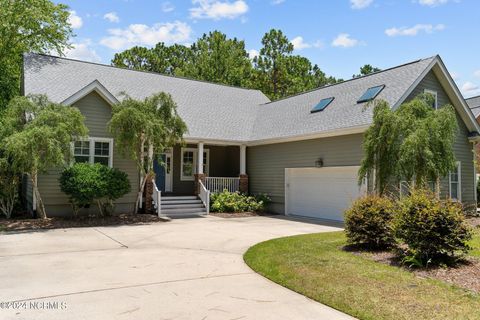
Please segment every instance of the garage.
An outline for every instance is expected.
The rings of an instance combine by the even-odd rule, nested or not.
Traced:
[[[287,168],[285,172],[285,184],[286,196],[285,211],[287,215],[293,215],[330,220],[343,221],[343,213],[357,197],[365,193],[366,189],[365,185],[359,187],[357,181],[358,166],[344,166],[342,167],[304,168]]]

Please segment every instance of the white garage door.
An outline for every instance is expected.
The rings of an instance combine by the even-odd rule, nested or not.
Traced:
[[[345,167],[303,168],[288,168],[285,173],[286,203],[286,214],[303,216],[324,219],[343,221],[343,211],[349,207],[353,200],[365,192],[365,186],[359,187],[357,181],[358,166],[347,166]]]

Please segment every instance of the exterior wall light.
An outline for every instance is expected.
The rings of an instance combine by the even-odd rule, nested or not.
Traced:
[[[323,158],[318,158],[315,162],[315,167],[319,168],[323,167],[324,163],[323,162]]]

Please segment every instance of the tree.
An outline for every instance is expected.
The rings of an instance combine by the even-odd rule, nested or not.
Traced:
[[[366,132],[363,145],[365,155],[359,171],[359,181],[361,182],[369,173],[373,173],[376,183],[375,188],[378,193],[382,194],[390,181],[394,178],[398,181],[402,179],[413,182],[417,188],[426,188],[430,182],[436,182],[439,193],[439,178],[445,176],[455,167],[455,158],[453,147],[458,126],[454,109],[451,105],[446,105],[436,110],[431,107],[434,97],[430,94],[422,94],[410,101],[402,104],[397,110],[392,110],[386,101],[380,100],[375,103],[373,114],[373,123]]]
[[[48,0],[0,0],[0,75],[0,110],[4,109],[10,99],[19,94],[20,86],[20,79],[22,60],[22,54],[28,52],[46,53],[55,52],[61,56],[63,50],[69,47],[68,40],[72,34],[72,30],[68,22],[69,14],[67,6],[62,4],[55,4]]]
[[[84,117],[77,108],[50,102],[45,96],[31,96],[27,97],[15,97],[8,105],[5,118],[6,125],[12,132],[3,139],[2,143],[5,154],[12,162],[12,168],[18,172],[28,175],[32,184],[34,197],[37,201],[40,217],[47,218],[46,213],[40,192],[37,185],[38,174],[43,173],[52,168],[64,165],[71,159],[71,143],[81,137],[87,135],[88,130],[84,124]]]
[[[373,66],[369,64],[366,64],[360,68],[360,74],[355,74],[351,77],[354,78],[356,78],[370,74],[376,72],[381,71],[381,69]]]
[[[166,149],[172,147],[177,144],[183,142],[183,136],[187,129],[186,125],[177,113],[176,104],[168,93],[159,93],[146,98],[142,101],[134,99],[126,95],[122,101],[113,107],[113,111],[112,118],[109,123],[109,129],[115,139],[116,144],[120,152],[125,156],[129,156],[135,160],[140,172],[140,180],[139,189],[134,212],[137,213],[145,185],[146,181],[154,177],[153,166],[154,156],[162,152]]]

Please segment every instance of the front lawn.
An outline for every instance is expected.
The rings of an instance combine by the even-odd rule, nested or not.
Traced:
[[[364,256],[342,250],[346,240],[343,232],[303,235],[271,240],[255,245],[247,251],[244,257],[247,264],[255,271],[277,283],[348,314],[363,319],[480,319],[480,295],[448,284],[439,280],[422,278],[401,268],[376,262]],[[477,231],[472,243],[474,255],[480,256],[480,237]]]

